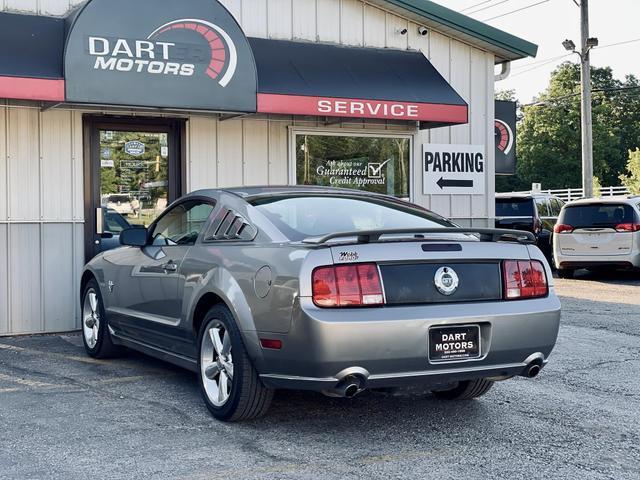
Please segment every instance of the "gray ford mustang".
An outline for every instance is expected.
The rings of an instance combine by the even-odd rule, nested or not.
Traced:
[[[468,399],[485,394],[495,382],[519,375],[534,378],[545,365],[557,339],[561,308],[554,291],[550,268],[530,233],[507,230],[458,228],[445,219],[422,208],[387,196],[340,189],[301,187],[248,187],[194,192],[173,203],[148,229],[125,229],[119,237],[123,247],[100,254],[85,266],[81,287],[83,338],[88,355],[102,358],[114,355],[124,346],[196,371],[205,403],[216,419],[234,421],[258,417],[267,411],[275,389],[309,389],[340,397],[351,397],[365,389],[423,385],[443,399]]]

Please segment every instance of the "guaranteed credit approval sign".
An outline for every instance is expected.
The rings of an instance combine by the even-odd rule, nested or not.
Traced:
[[[484,194],[486,190],[486,169],[485,146],[481,145],[427,144],[423,144],[423,194]]]

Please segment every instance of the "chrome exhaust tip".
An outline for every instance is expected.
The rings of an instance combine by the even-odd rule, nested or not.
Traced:
[[[530,378],[534,378],[540,373],[541,369],[541,367],[537,364],[535,364],[528,367],[527,372],[527,377]]]

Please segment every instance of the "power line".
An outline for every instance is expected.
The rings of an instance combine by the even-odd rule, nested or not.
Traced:
[[[627,44],[636,42],[640,41],[640,37],[635,39],[627,40],[601,46],[595,48],[594,50],[597,50],[610,47]]]
[[[521,105],[522,107],[533,106],[549,106],[548,103],[553,103],[570,98],[578,96],[582,93],[578,92],[557,97],[550,98],[536,102]],[[592,92],[595,93],[626,93],[637,90],[640,90],[640,86],[633,86],[629,87],[623,87],[601,88],[593,89]]]
[[[555,62],[561,58],[564,58],[569,56],[572,54],[567,54],[560,57],[553,58],[546,61],[545,62],[522,71],[517,72],[510,76],[513,77],[518,76],[531,71],[548,65]]]
[[[485,4],[493,1],[495,0],[486,0],[469,6],[459,11],[461,12],[461,13],[474,8]]]
[[[546,63],[550,61],[553,61],[561,59],[571,55],[571,53],[567,53],[567,54],[560,55],[555,57],[549,57],[537,60],[537,61],[526,63],[512,67],[512,70],[517,70],[519,69],[531,67],[538,64],[542,63]]]
[[[483,7],[472,11],[467,13],[467,15],[471,15],[476,13],[482,11],[492,8],[505,3],[512,0],[501,0],[494,4]]]
[[[486,22],[512,14],[546,3],[550,1],[551,0],[543,0],[538,2],[509,12],[489,18],[482,20],[482,21]]]

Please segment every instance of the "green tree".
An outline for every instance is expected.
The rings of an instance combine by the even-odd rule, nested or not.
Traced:
[[[538,96],[534,104],[522,106],[522,117],[518,123],[517,154],[518,161],[516,176],[507,179],[497,178],[496,187],[499,191],[515,189],[528,189],[533,182],[541,182],[544,188],[560,188],[575,187],[581,184],[580,66],[565,62],[552,73],[548,88]],[[604,185],[615,185],[619,183],[619,177],[625,168],[628,150],[640,147],[640,82],[634,76],[627,76],[623,82],[614,78],[611,69],[607,68],[591,68],[593,91],[593,135],[594,173]]]
[[[634,152],[630,150],[626,169],[629,174],[621,174],[619,177],[623,185],[627,187],[632,194],[636,195],[640,194],[640,149],[637,148]]]

